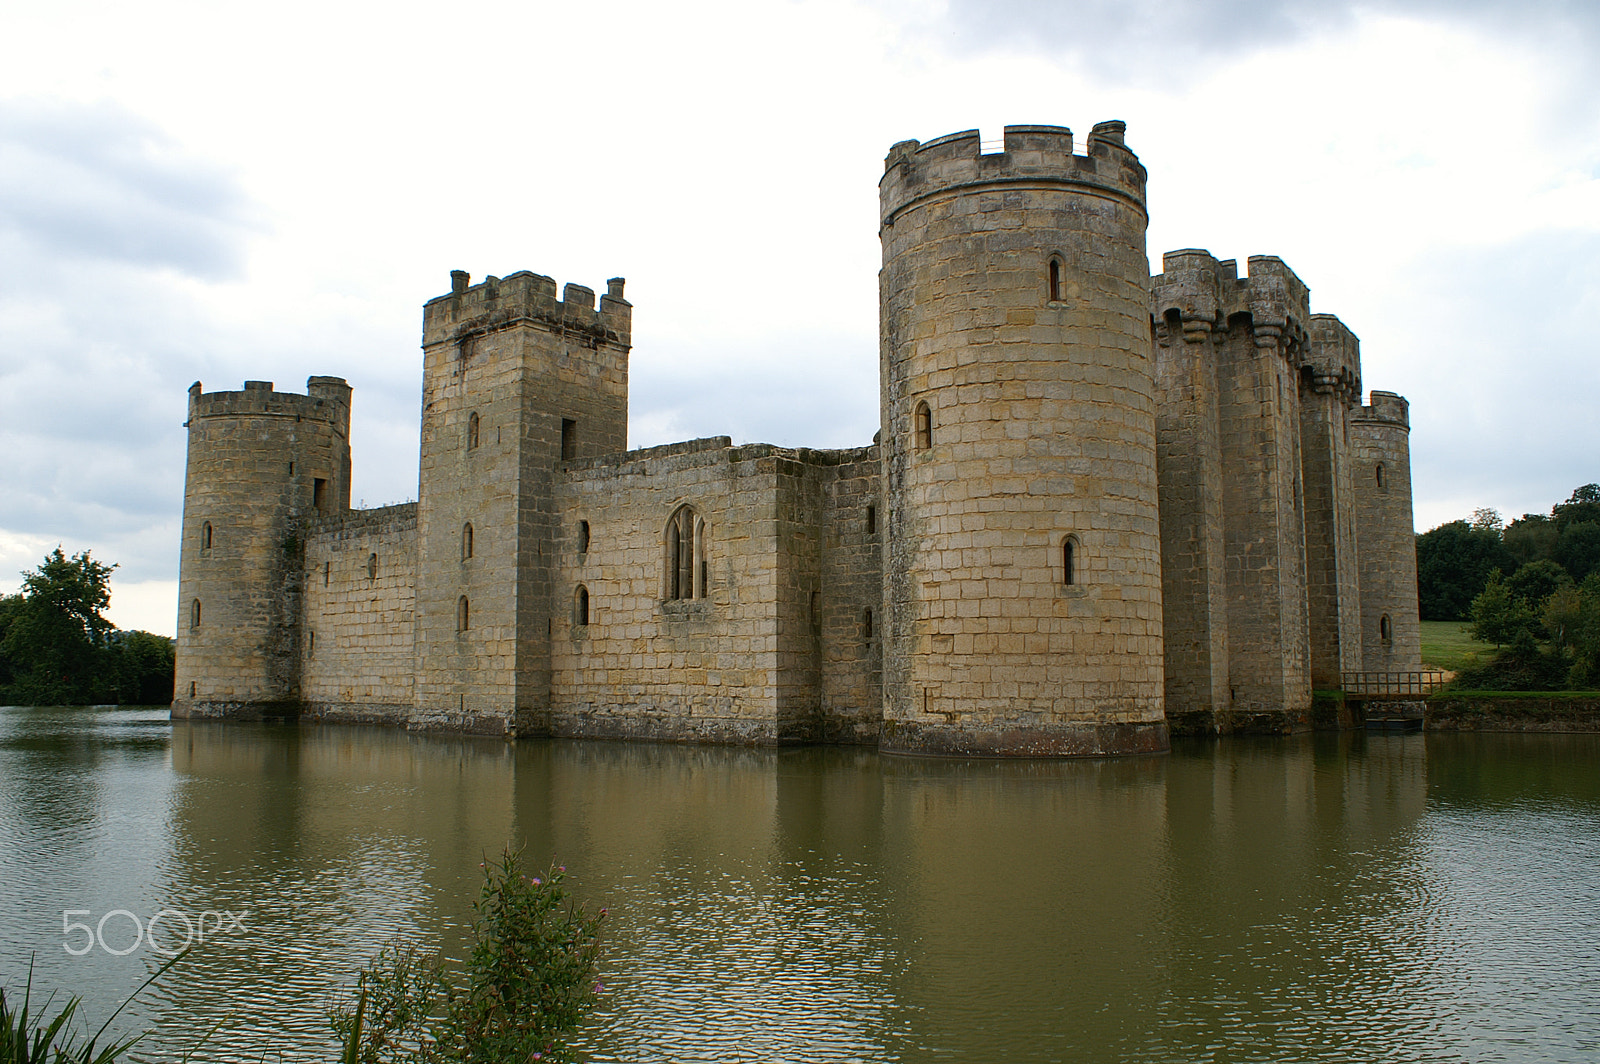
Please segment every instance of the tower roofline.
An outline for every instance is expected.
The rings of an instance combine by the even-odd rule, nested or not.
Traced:
[[[424,346],[451,340],[516,321],[533,321],[566,331],[582,332],[595,340],[630,346],[632,305],[623,296],[625,278],[608,278],[605,294],[600,295],[597,309],[595,290],[569,281],[557,299],[557,283],[553,278],[523,270],[501,278],[490,275],[474,286],[467,271],[452,271],[452,290],[424,304]]]
[[[1123,201],[1145,214],[1146,171],[1124,142],[1125,123],[1118,121],[1099,122],[1088,136],[1085,154],[1075,153],[1073,134],[1067,127],[1046,125],[1006,125],[1003,151],[985,153],[978,130],[962,130],[925,143],[910,139],[894,144],[885,160],[885,172],[880,182],[881,221],[891,227],[899,214],[914,205],[958,191],[982,191],[986,185],[1000,192],[1010,188],[1018,191],[1046,186],[1076,186]]]

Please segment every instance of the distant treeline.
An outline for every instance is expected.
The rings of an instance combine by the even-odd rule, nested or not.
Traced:
[[[0,704],[23,705],[96,704],[168,704],[173,700],[174,648],[172,639],[142,631],[120,631],[103,614],[110,601],[109,577],[115,566],[93,561],[88,550],[67,558],[59,546],[35,571],[25,573],[21,594],[0,597]]]
[[[1469,620],[1472,601],[1487,588],[1491,573],[1498,569],[1504,579],[1515,587],[1519,572],[1532,565],[1520,578],[1520,582],[1547,583],[1565,578],[1576,585],[1600,567],[1600,485],[1588,484],[1575,489],[1568,501],[1553,506],[1550,515],[1526,514],[1506,525],[1493,509],[1478,509],[1471,520],[1449,522],[1416,537],[1420,613],[1423,620]]]
[[[1498,690],[1593,689],[1600,681],[1600,485],[1587,484],[1546,515],[1528,514],[1504,526],[1498,513],[1487,508],[1476,511],[1471,521],[1450,522],[1417,537],[1419,604],[1423,620],[1471,620],[1473,637],[1499,649],[1492,658],[1459,669],[1458,682],[1467,687]]]

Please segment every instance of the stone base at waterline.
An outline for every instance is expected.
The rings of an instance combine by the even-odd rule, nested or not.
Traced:
[[[1100,757],[1163,753],[1171,749],[1168,728],[1165,721],[1138,723],[1003,724],[939,724],[905,721],[885,721],[881,729],[879,747],[881,753],[921,756],[1035,758]]]

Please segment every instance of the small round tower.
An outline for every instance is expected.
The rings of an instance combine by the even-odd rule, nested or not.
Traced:
[[[1145,170],[1124,144],[1122,122],[1095,125],[1084,154],[1075,154],[1070,130],[1052,126],[1006,126],[1003,152],[984,153],[977,131],[893,146],[881,184],[881,409],[883,471],[889,526],[884,548],[884,748],[888,751],[961,755],[1086,756],[1166,750],[1154,391],[1146,250]]]
[[[248,381],[241,391],[204,393],[198,381],[189,389],[187,467],[182,535],[174,717],[252,717],[293,714],[299,693],[299,638],[303,523],[320,515],[348,510],[350,469],[349,431],[350,389],[342,378],[314,376],[308,379],[307,395],[275,392],[270,382]]]
[[[1350,421],[1352,476],[1355,486],[1356,537],[1360,563],[1361,649],[1364,672],[1411,672],[1421,668],[1419,609],[1409,445],[1409,403],[1397,393],[1373,390],[1368,404],[1354,410]]]

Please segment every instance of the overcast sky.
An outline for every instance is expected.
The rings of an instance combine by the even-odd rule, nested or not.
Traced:
[[[118,563],[111,616],[121,626],[173,633],[188,386],[233,390],[249,377],[301,392],[309,374],[343,375],[354,387],[354,501],[370,506],[416,498],[421,303],[448,290],[450,269],[502,276],[523,268],[596,288],[622,274],[635,309],[630,445],[641,446],[707,435],[817,447],[866,444],[877,427],[877,181],[889,145],[975,127],[996,138],[1005,124],[1128,122],[1128,143],[1148,167],[1152,270],[1164,250],[1200,246],[1223,258],[1278,254],[1311,286],[1313,311],[1337,314],[1361,338],[1365,385],[1409,397],[1418,529],[1494,506],[1509,517],[1547,508],[1600,475],[1600,366],[1593,337],[1600,296],[1600,5],[1581,1],[1396,0],[1360,5],[1279,0],[932,0],[410,4],[283,0],[273,3],[0,3],[0,503],[0,592],[56,545]]]

